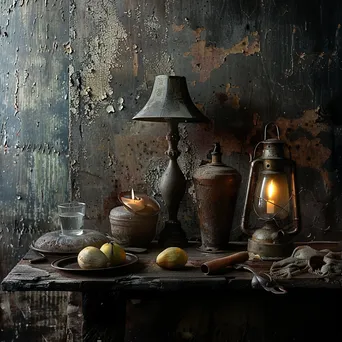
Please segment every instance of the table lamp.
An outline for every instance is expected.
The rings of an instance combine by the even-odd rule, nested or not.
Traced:
[[[299,221],[294,168],[294,163],[291,159],[285,158],[285,143],[279,139],[279,128],[275,124],[270,123],[265,126],[264,136],[264,140],[258,143],[255,148],[252,162],[251,163],[246,195],[241,223],[241,228],[243,232],[250,236],[248,243],[248,252],[252,258],[256,256],[264,260],[274,260],[281,259],[290,255],[294,247],[290,240],[291,235],[296,234],[299,230]],[[253,209],[257,217],[262,223],[262,227],[254,230],[248,227],[249,216]],[[275,126],[277,133],[277,138],[267,139],[267,128],[271,124]],[[257,149],[261,144],[263,147],[262,155],[258,158],[256,158]]]
[[[187,237],[177,217],[180,202],[184,195],[186,187],[186,180],[177,162],[180,152],[177,147],[180,139],[178,127],[178,123],[192,123],[205,122],[209,121],[197,108],[192,101],[189,94],[185,77],[178,76],[158,75],[155,80],[151,96],[148,101],[139,113],[134,116],[133,120],[149,121],[154,122],[167,122],[169,129],[166,139],[168,142],[168,149],[166,153],[170,159],[167,167],[160,180],[160,191],[168,212],[168,218],[159,236],[159,244],[164,247],[174,246],[183,247],[187,245]]]

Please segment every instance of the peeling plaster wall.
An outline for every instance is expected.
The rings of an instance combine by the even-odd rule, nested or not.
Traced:
[[[68,70],[69,59],[63,45],[69,40],[68,18],[68,1],[47,0],[43,1],[6,1],[0,1],[0,185],[0,279],[2,279],[27,251],[31,242],[44,233],[55,229],[57,203],[69,199],[70,190],[68,168]],[[62,341],[66,334],[65,324],[66,318],[67,294],[57,293],[32,293],[14,294],[0,293],[0,341],[27,341],[31,340],[52,341]]]
[[[102,231],[109,231],[108,215],[111,208],[118,204],[116,198],[118,191],[133,188],[150,193],[162,202],[158,184],[167,161],[164,155],[166,126],[162,124],[145,122],[132,122],[132,117],[143,107],[150,95],[155,75],[159,74],[186,75],[190,93],[196,104],[211,120],[210,125],[197,125],[189,124],[181,126],[180,158],[179,163],[188,181],[188,190],[183,200],[179,216],[190,238],[199,236],[191,178],[194,170],[208,154],[214,141],[220,141],[224,150],[224,161],[239,170],[243,177],[236,217],[241,214],[241,203],[245,194],[249,154],[262,136],[263,126],[273,120],[280,126],[281,136],[289,145],[292,157],[297,162],[303,229],[299,239],[333,239],[339,236],[340,207],[341,202],[339,176],[341,163],[336,155],[340,145],[338,98],[341,90],[340,41],[340,4],[335,0],[327,6],[316,0],[307,11],[306,2],[284,1],[168,1],[85,1],[74,6],[70,17],[73,49],[71,75],[71,141],[73,194],[89,203],[89,216]],[[235,219],[232,239],[244,239]]]
[[[1,136],[0,154],[1,176],[0,188],[1,248],[1,274],[5,275],[26,251],[29,243],[43,233],[54,228],[56,204],[69,198],[68,183],[68,58],[62,45],[68,40],[68,30],[67,21],[68,9],[67,2],[59,1],[44,2],[4,1],[1,4],[0,29],[1,59],[0,78],[1,99],[0,104]]]
[[[179,163],[188,181],[188,188],[181,205],[179,217],[190,238],[199,237],[193,187],[191,178],[195,169],[207,158],[213,143],[219,141],[224,149],[224,162],[238,169],[243,177],[231,239],[238,240],[245,238],[237,227],[245,191],[249,167],[249,155],[262,136],[264,124],[274,120],[280,127],[281,137],[288,143],[292,157],[296,161],[303,228],[298,240],[341,239],[341,171],[342,167],[341,70],[341,32],[342,4],[337,0],[326,1],[264,0],[256,1],[236,0],[120,0],[44,0],[5,0],[0,3],[0,118],[1,122],[0,139],[0,232],[1,278],[5,275],[26,251],[31,241],[45,232],[55,228],[57,203],[70,198],[81,199],[87,203],[87,218],[102,231],[109,232],[108,212],[118,204],[117,192],[132,188],[149,193],[162,203],[158,184],[166,164],[166,125],[146,122],[132,122],[132,118],[144,105],[150,96],[155,75],[162,74],[186,76],[191,97],[210,120],[210,124],[185,124],[180,126],[181,142]],[[13,340],[23,340],[34,324],[22,309],[20,301],[31,298],[30,307],[40,298],[34,294],[21,297],[1,293],[1,309],[6,335]],[[65,306],[68,299],[77,317],[77,301],[55,292],[42,301],[42,307],[57,300],[56,312],[71,325],[73,320],[72,316],[65,317]],[[78,340],[71,332],[61,328],[56,319],[47,332],[34,331],[39,340],[59,341],[68,336],[69,340]],[[46,322],[43,310],[39,313],[43,326]]]

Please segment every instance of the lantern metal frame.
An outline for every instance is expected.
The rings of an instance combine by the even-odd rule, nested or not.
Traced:
[[[299,232],[300,228],[299,211],[299,206],[296,193],[295,170],[295,164],[293,160],[285,157],[285,142],[280,140],[279,127],[272,122],[266,125],[264,129],[264,140],[259,142],[255,147],[253,155],[251,159],[251,163],[247,187],[247,191],[244,204],[240,228],[249,237],[247,249],[251,258],[258,257],[264,260],[276,260],[281,259],[290,255],[294,247],[291,241],[291,237]],[[254,199],[257,182],[261,180],[257,178],[257,173],[263,165],[263,172],[277,173],[280,170],[287,174],[290,193],[288,205],[290,205],[291,223],[281,228],[278,224],[283,220],[277,220],[277,212],[270,218],[265,219],[258,214],[254,205]],[[252,206],[257,217],[265,222],[261,228],[249,228],[249,222]],[[277,138],[267,138],[267,132],[270,124],[276,128]],[[258,158],[256,158],[257,151],[260,145],[263,145],[262,155]],[[278,205],[272,202],[272,205]],[[268,201],[266,199],[261,200]]]

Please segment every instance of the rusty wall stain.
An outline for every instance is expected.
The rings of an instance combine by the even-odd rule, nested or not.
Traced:
[[[225,88],[225,92],[219,92],[215,94],[217,99],[219,102],[221,106],[228,106],[236,110],[240,109],[240,102],[239,87],[231,84],[232,83],[227,83]]]
[[[324,145],[318,135],[323,132],[329,132],[331,129],[327,123],[323,122],[319,122],[319,116],[317,110],[305,110],[300,118],[292,119],[286,119],[283,117],[278,118],[276,122],[282,133],[282,139],[290,146],[292,158],[296,161],[298,167],[306,167],[318,170],[322,176],[322,180],[329,189],[332,185],[329,179],[327,171],[324,167],[325,164],[331,155],[331,150]],[[303,129],[308,136],[291,139],[291,133],[295,133],[299,129]]]
[[[301,137],[291,142],[287,141],[288,145],[292,147],[291,150],[292,157],[296,162],[299,167],[307,167],[316,169],[320,170],[331,155],[331,150],[323,146],[320,138],[309,139],[305,137]]]
[[[289,133],[296,130],[300,128],[306,131],[315,138],[322,132],[327,132],[331,129],[328,123],[324,122],[320,122],[318,110],[311,109],[309,110],[304,110],[301,117],[292,119],[290,119],[283,117],[279,117],[276,122],[281,128],[284,132]]]
[[[173,24],[172,23],[172,28],[174,32],[179,32],[183,30],[185,26],[184,24],[179,25]]]
[[[204,82],[209,79],[211,73],[214,69],[218,69],[224,63],[227,56],[237,54],[243,54],[247,56],[260,52],[260,38],[258,32],[252,32],[249,36],[245,36],[241,41],[235,44],[230,48],[219,48],[215,46],[207,44],[206,40],[200,40],[195,42],[191,47],[190,51],[183,55],[192,57],[192,61],[191,61],[193,72],[200,74],[199,82]],[[197,38],[204,29],[197,29],[194,34]]]

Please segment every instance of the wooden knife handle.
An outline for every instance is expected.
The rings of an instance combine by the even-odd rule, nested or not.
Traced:
[[[201,265],[201,271],[207,275],[209,275],[221,273],[225,270],[226,267],[231,266],[238,263],[242,263],[248,260],[249,256],[248,252],[246,251],[242,251],[244,252],[239,252],[231,255],[216,259],[206,262]]]

